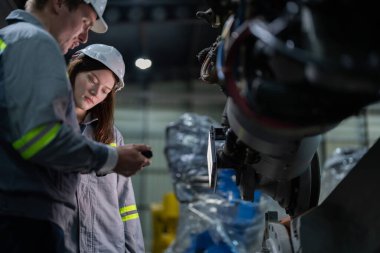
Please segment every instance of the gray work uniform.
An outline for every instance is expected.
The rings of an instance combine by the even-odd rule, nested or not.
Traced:
[[[145,252],[142,231],[139,216],[137,210],[131,178],[120,176],[115,173],[112,173],[105,176],[98,176],[95,172],[88,174],[81,174],[80,181],[77,191],[78,209],[79,239],[79,252],[84,253],[99,253],[104,252],[123,253],[127,252],[134,253],[140,253]],[[81,125],[82,130],[84,135],[93,140],[93,130],[97,123],[97,119],[91,119],[89,113]],[[124,144],[123,138],[120,132],[114,127],[115,142],[110,145],[120,146]]]
[[[9,25],[0,30],[0,147],[0,215],[8,215],[45,220],[56,223],[63,229],[69,225],[75,212],[76,205],[75,194],[78,184],[79,172],[108,171],[114,167],[117,161],[117,153],[114,148],[91,141],[81,135],[76,117],[72,89],[67,77],[66,66],[62,53],[55,39],[45,30],[40,22],[30,13],[20,10],[14,10],[7,18]]]

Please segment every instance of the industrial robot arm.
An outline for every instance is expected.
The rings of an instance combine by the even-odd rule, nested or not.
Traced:
[[[254,190],[260,189],[279,202],[291,216],[296,216],[317,205],[319,193],[320,180],[317,150],[322,134],[337,126],[342,120],[359,112],[363,107],[379,100],[379,40],[375,44],[372,34],[375,17],[369,16],[359,20],[348,19],[347,12],[369,13],[368,5],[355,8],[355,1],[290,1],[286,0],[258,1],[237,0],[221,1],[208,0],[210,8],[205,12],[199,12],[197,16],[202,17],[214,27],[219,27],[220,35],[203,59],[201,78],[208,83],[217,83],[227,97],[222,129],[211,129],[210,134],[210,146],[216,140],[224,142],[223,148],[215,148],[210,158],[210,185],[214,187],[216,170],[222,168],[234,168],[238,173],[237,182],[240,186],[243,198],[252,200]],[[356,30],[362,37],[341,33],[339,29],[348,29],[350,25],[355,28],[363,27],[363,30]],[[342,10],[331,11],[338,4]],[[370,44],[371,48],[365,47],[366,40]],[[338,45],[344,41],[344,46]]]

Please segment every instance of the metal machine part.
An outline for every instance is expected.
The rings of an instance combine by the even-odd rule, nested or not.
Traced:
[[[380,241],[377,239],[380,232],[380,221],[379,217],[380,203],[376,197],[376,193],[380,192],[380,172],[378,169],[378,159],[380,151],[380,141],[377,141],[369,150],[344,179],[333,191],[322,204],[304,215],[299,217],[300,227],[299,231],[301,248],[303,252],[313,253],[320,252],[332,253],[341,252],[349,253],[354,252],[363,252],[361,253],[378,252],[380,249]]]
[[[356,1],[350,0],[315,1],[311,0],[303,1],[276,0],[266,1],[236,1],[232,0],[220,1],[209,0],[208,3],[213,13],[221,22],[221,34],[216,47],[211,48],[216,54],[215,64],[208,62],[207,66],[215,66],[216,76],[212,67],[206,69],[207,82],[217,82],[227,97],[224,128],[225,142],[223,150],[216,151],[217,157],[217,168],[232,167],[238,171],[238,181],[244,199],[252,199],[254,189],[262,189],[275,199],[294,216],[317,204],[314,191],[319,190],[316,170],[313,162],[321,135],[337,126],[342,120],[358,112],[365,106],[379,100],[380,44],[378,39],[371,39],[378,16],[366,16],[356,22],[346,14],[355,12]],[[368,0],[357,8],[359,13],[373,13],[373,3]],[[340,6],[336,13],[330,8]],[[370,41],[370,47],[364,46],[365,41]],[[341,26],[329,25],[336,21]],[[338,32],[341,28],[350,34]],[[302,196],[304,190],[309,193]],[[358,29],[351,32],[351,27]]]
[[[296,174],[292,174],[291,178],[282,179],[276,174],[270,174],[272,168],[275,172],[284,170],[274,166],[278,164],[272,164],[269,155],[260,151],[255,150],[241,142],[231,130],[226,131],[222,128],[214,128],[212,127],[209,134],[208,155],[209,185],[215,190],[217,169],[232,168],[237,171],[237,176],[236,180],[240,190],[243,199],[253,201],[254,199],[254,191],[260,189],[279,203],[291,215],[297,215],[304,212],[318,204],[320,185],[320,170],[318,157],[315,151],[311,155],[311,161],[307,161],[301,165],[292,167],[293,163],[293,159],[298,160],[297,154],[286,159],[282,159],[290,165],[288,173],[292,173],[290,170],[301,170]],[[215,142],[225,141],[225,145],[218,149]],[[264,169],[264,173],[261,173],[260,167]],[[280,152],[272,154],[280,156]],[[263,160],[267,162],[262,165]],[[284,162],[283,166],[287,166]]]
[[[362,164],[354,168],[333,194],[318,207],[320,180],[318,158],[316,152],[320,135],[334,128],[343,120],[360,112],[362,108],[380,100],[380,38],[373,35],[380,21],[374,2],[369,0],[363,2],[335,0],[311,0],[299,1],[281,0],[237,1],[233,0],[219,1],[208,0],[208,4],[222,22],[221,38],[216,49],[216,62],[206,66],[215,66],[216,75],[208,75],[217,78],[216,83],[221,87],[227,98],[225,113],[223,117],[224,147],[215,151],[216,157],[214,169],[233,168],[237,170],[238,182],[244,199],[252,199],[254,189],[260,189],[276,200],[294,218],[291,224],[291,239],[292,252],[379,252],[380,244],[375,238],[380,231],[377,216],[380,207],[372,195],[380,190],[377,185],[379,172],[375,170],[376,156],[380,151],[379,147],[364,159]],[[267,248],[275,252],[288,249],[283,243],[278,244],[275,240],[267,240]],[[275,223],[269,225],[274,237],[284,234],[284,229]],[[368,211],[363,215],[364,206],[369,206]],[[213,73],[212,68],[207,68],[207,74]]]
[[[297,134],[289,135],[268,127],[264,127],[258,123],[255,119],[245,117],[235,106],[231,99],[227,100],[227,114],[230,126],[234,133],[236,133],[238,139],[242,141],[245,145],[256,151],[260,154],[260,158],[255,160],[254,167],[256,172],[270,179],[281,181],[289,180],[301,175],[307,169],[310,162],[317,149],[321,138],[320,135],[310,136],[303,136],[301,128]]]
[[[265,252],[280,253],[288,253],[292,252],[291,245],[289,241],[289,238],[288,233],[286,229],[283,225],[276,223],[271,223],[269,224],[268,225],[268,240],[267,238],[265,242],[268,250]]]
[[[263,242],[261,251],[257,253],[292,253],[293,251],[291,243],[289,239],[289,233],[286,227],[282,224],[278,222],[278,217],[277,212],[270,212],[265,213],[265,228]]]
[[[373,146],[356,165],[344,179],[325,200],[322,204],[291,220],[288,228],[278,222],[277,216],[271,212],[266,213],[266,226],[266,232],[263,239],[263,244],[261,253],[275,253],[279,252],[294,253],[318,253],[322,252],[327,253],[338,253],[336,252],[352,253],[356,252],[367,253],[379,252],[380,248],[380,241],[377,239],[380,232],[380,222],[378,215],[380,208],[380,203],[373,194],[380,191],[380,172],[377,167],[380,150],[380,140]]]

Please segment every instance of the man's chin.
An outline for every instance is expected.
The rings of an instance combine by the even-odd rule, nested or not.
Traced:
[[[72,50],[76,48],[77,47],[73,45],[75,44],[70,44],[72,45],[63,45],[61,48],[61,52],[62,50],[63,54],[67,54],[70,50]]]

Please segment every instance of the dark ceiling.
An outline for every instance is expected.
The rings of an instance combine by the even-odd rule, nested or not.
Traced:
[[[213,43],[217,36],[217,31],[209,26],[205,21],[197,19],[195,15],[197,11],[208,9],[204,5],[204,1],[196,0],[184,0],[180,1],[160,0],[131,1],[125,0],[109,0],[107,8],[104,15],[105,19],[109,25],[109,31],[105,34],[97,34],[91,33],[88,43],[103,43],[115,46],[123,55],[127,65],[127,81],[134,81],[142,79],[149,81],[150,80],[197,79],[199,75],[200,63],[198,63],[196,56],[202,49],[208,47]],[[143,71],[138,69],[134,66],[134,61],[140,57],[148,58],[152,60],[152,65],[151,69]]]
[[[200,10],[206,10],[205,2],[201,0],[109,0],[104,16],[109,26],[108,32],[104,34],[100,34],[90,33],[88,44],[97,43],[102,43],[114,46],[122,53],[126,62],[126,81],[132,82],[144,80],[146,81],[182,79],[186,80],[198,78],[199,74],[200,64],[197,60],[196,56],[198,52],[212,44],[218,35],[218,31],[214,29],[204,21],[200,20],[195,17],[196,12]],[[152,60],[152,67],[147,70],[138,70],[134,65],[135,60],[140,57],[148,58]],[[9,6],[13,5],[22,8],[26,0],[4,0],[10,3]],[[68,56],[73,53],[69,51]]]

